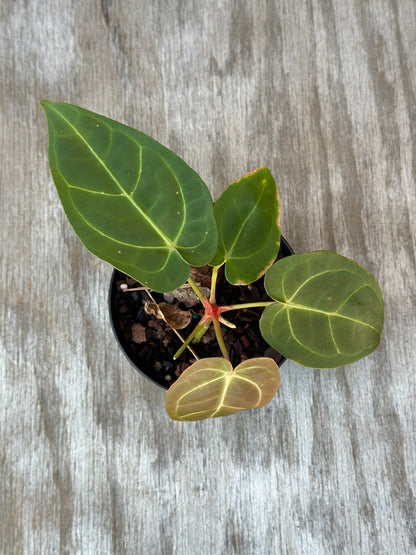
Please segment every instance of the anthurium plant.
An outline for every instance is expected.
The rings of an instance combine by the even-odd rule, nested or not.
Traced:
[[[263,407],[273,398],[279,387],[279,370],[275,361],[268,357],[246,360],[233,369],[220,326],[233,326],[226,318],[231,311],[260,306],[264,308],[259,322],[261,333],[266,342],[284,356],[308,367],[331,368],[353,363],[372,352],[379,344],[384,318],[383,297],[375,278],[357,263],[334,252],[322,251],[292,255],[275,262],[280,245],[279,204],[276,184],[268,168],[257,169],[231,184],[214,204],[204,182],[182,159],[147,135],[120,123],[73,105],[45,100],[42,104],[48,120],[50,169],[65,212],[75,232],[88,250],[141,283],[150,291],[167,292],[177,289],[187,282],[203,304],[203,315],[177,353],[176,358],[194,341],[198,341],[212,325],[223,357],[199,359],[184,371],[167,392],[166,407],[169,417],[178,420],[196,420],[233,414],[242,410]],[[248,285],[264,276],[264,286],[271,300],[259,303],[220,305],[215,302],[218,271],[223,266],[227,281],[234,285]],[[199,267],[208,264],[213,268],[209,294],[205,294],[190,275],[190,265]]]

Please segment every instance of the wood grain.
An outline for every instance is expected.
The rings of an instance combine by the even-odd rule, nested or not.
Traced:
[[[2,232],[0,366],[0,553],[229,554],[416,554],[416,359],[415,355],[416,119],[416,3],[412,0],[213,1],[163,0],[42,1],[4,0],[0,3],[1,228]],[[258,166],[269,166],[280,187],[283,232],[298,253],[327,247],[354,258],[377,276],[386,299],[386,323],[381,346],[373,355],[344,369],[313,371],[288,362],[282,367],[280,394],[265,409],[202,423],[171,422],[164,413],[164,392],[139,377],[119,352],[109,329],[106,298],[111,269],[84,250],[64,217],[47,168],[45,119],[38,102],[43,98],[72,102],[139,128],[178,153],[202,176],[216,198],[231,181]]]

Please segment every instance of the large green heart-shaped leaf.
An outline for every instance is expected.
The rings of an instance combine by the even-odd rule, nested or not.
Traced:
[[[245,361],[239,365],[233,370],[231,363],[222,358],[201,359],[185,370],[174,384],[169,388],[166,398],[166,409],[169,416],[175,420],[200,420],[215,417],[231,415],[242,410],[259,408],[269,403],[276,393],[280,384],[279,370],[277,365],[271,358],[257,358]]]
[[[369,354],[378,346],[384,319],[384,306],[381,290],[372,275],[355,262],[338,254],[328,251],[319,251],[310,253],[290,256],[275,263],[267,272],[265,279],[266,292],[277,301],[266,308],[260,320],[260,328],[263,336],[268,343],[286,357],[294,360],[307,367],[328,368],[349,364]]]
[[[225,274],[229,282],[233,284],[249,284],[261,277],[276,257],[278,252],[280,243],[279,208],[277,186],[268,168],[260,168],[243,177],[230,185],[215,203],[214,210],[219,236],[217,251],[211,263],[214,267],[225,262]]]
[[[198,175],[182,160],[172,152],[148,136],[132,128],[76,106],[57,102],[42,101],[47,116],[49,135],[49,162],[53,178],[66,214],[76,233],[87,248],[97,256],[155,290],[164,292],[175,289],[185,282],[189,274],[189,264],[200,266],[210,261],[216,249],[217,234],[212,201],[208,190]]]

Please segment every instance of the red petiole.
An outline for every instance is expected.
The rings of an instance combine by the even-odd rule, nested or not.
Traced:
[[[194,330],[174,356],[176,360],[179,356],[191,342],[195,338],[203,335],[210,326],[211,322],[213,323],[216,337],[223,356],[227,360],[229,360],[229,355],[222,336],[220,323],[235,329],[235,325],[227,321],[221,314],[228,311],[256,306],[266,306],[271,303],[249,303],[241,305],[217,305],[215,297],[216,283],[219,266],[213,268],[210,298],[205,297],[195,282],[189,276],[188,282],[202,303],[204,308],[204,314]]]

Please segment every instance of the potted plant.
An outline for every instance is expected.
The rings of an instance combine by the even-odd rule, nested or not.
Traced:
[[[166,411],[175,420],[196,420],[233,414],[242,410],[263,407],[275,396],[279,386],[279,369],[272,357],[254,357],[233,367],[223,337],[222,326],[234,326],[228,316],[238,310],[263,309],[259,322],[261,334],[266,342],[284,356],[308,367],[331,368],[352,363],[369,354],[378,346],[384,318],[383,296],[374,277],[354,261],[330,251],[319,251],[288,256],[275,262],[281,241],[277,187],[269,169],[260,168],[232,183],[214,204],[203,181],[183,160],[148,136],[120,123],[73,105],[45,100],[42,104],[47,116],[49,136],[49,165],[64,210],[75,232],[88,250],[139,282],[146,291],[164,293],[177,290],[187,284],[200,301],[203,314],[174,357],[213,330],[222,355],[202,358],[189,366],[169,388],[166,398]],[[227,281],[234,286],[250,286],[263,276],[268,299],[247,303],[217,302],[217,280],[219,272],[223,272]],[[191,275],[191,267],[199,268],[208,265],[213,269],[208,293],[201,289]],[[158,302],[152,308],[161,319],[168,320],[165,309]]]

